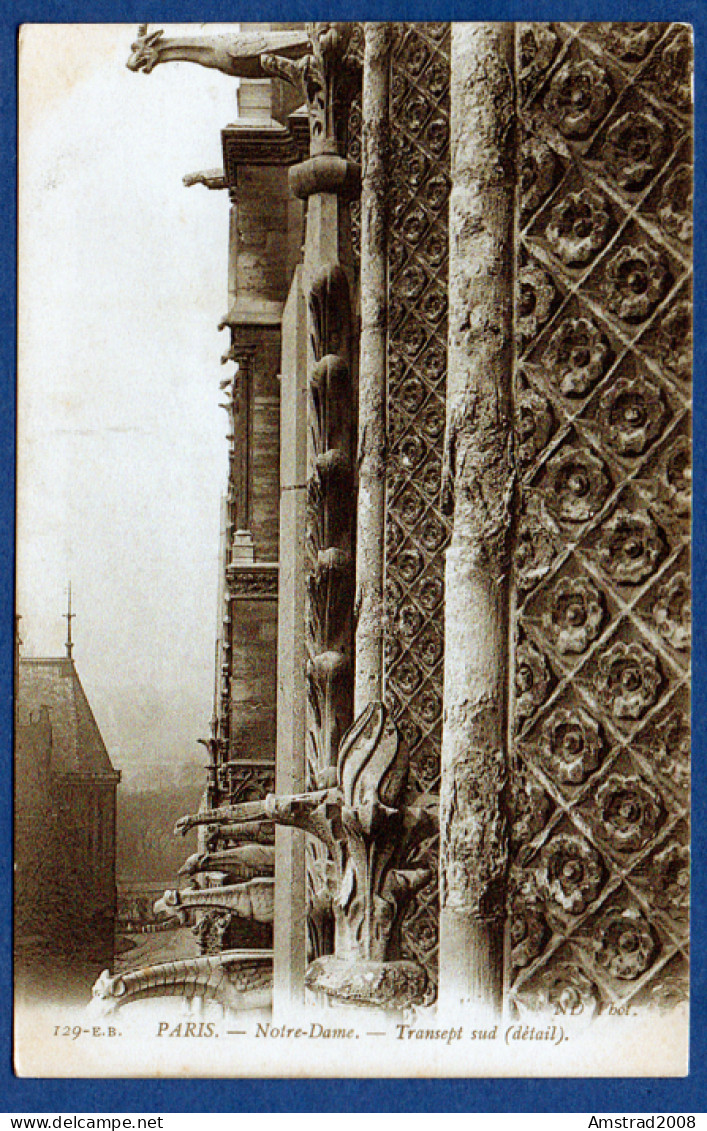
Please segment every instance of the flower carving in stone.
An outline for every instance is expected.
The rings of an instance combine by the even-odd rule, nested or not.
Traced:
[[[597,552],[602,565],[608,576],[620,584],[639,584],[653,572],[665,553],[665,543],[658,528],[648,513],[630,511],[623,507],[616,510],[603,526],[597,548]]]
[[[553,425],[553,417],[549,402],[529,388],[525,388],[519,394],[516,401],[516,450],[520,465],[526,468],[546,445],[552,433]]]
[[[407,658],[400,662],[395,670],[394,677],[395,681],[403,692],[408,695],[412,695],[422,679],[422,672],[417,664],[411,658]]]
[[[437,158],[441,158],[448,147],[449,139],[449,125],[446,116],[439,114],[434,116],[428,124],[425,130],[425,139],[427,144],[433,155]]]
[[[690,167],[683,164],[674,171],[662,187],[658,209],[658,216],[665,231],[671,236],[684,243],[688,243],[692,240],[693,228],[693,179]]]
[[[401,294],[408,300],[412,302],[417,299],[424,289],[428,281],[428,277],[423,267],[414,263],[407,266],[400,274],[397,281],[397,286]]]
[[[660,34],[660,26],[653,23],[627,23],[611,23],[599,25],[600,36],[603,40],[608,50],[621,59],[636,62],[645,58],[657,40]]]
[[[657,388],[645,379],[632,379],[622,376],[602,395],[598,420],[607,441],[619,454],[632,456],[641,455],[661,431],[665,414],[665,405],[661,394]]]
[[[653,857],[650,879],[652,891],[659,906],[667,910],[679,913],[683,912],[689,907],[690,881],[690,849],[685,845],[672,841]]]
[[[565,318],[554,332],[544,356],[544,362],[549,368],[551,376],[564,396],[581,396],[588,392],[606,372],[611,356],[611,349],[601,330],[586,317]]]
[[[428,624],[418,639],[416,649],[426,667],[432,668],[439,662],[443,655],[443,640],[437,628],[432,624]]]
[[[446,314],[447,310],[447,298],[445,290],[435,287],[431,287],[423,297],[419,305],[419,309],[423,316],[435,323],[439,322]]]
[[[549,934],[548,928],[539,906],[523,904],[514,907],[510,925],[511,947],[511,957],[513,966],[517,968],[523,968],[530,964],[541,952]]]
[[[680,111],[688,112],[692,105],[692,77],[693,49],[690,31],[686,28],[680,28],[675,35],[661,50],[657,65],[657,86],[662,96],[672,102]]]
[[[674,305],[661,321],[657,336],[657,345],[662,363],[681,380],[688,381],[691,375],[692,361],[692,309],[689,303],[683,300]]]
[[[545,103],[549,118],[565,137],[584,140],[592,132],[604,115],[612,100],[612,89],[606,71],[592,60],[585,59],[566,63],[553,77]]]
[[[423,607],[429,612],[433,611],[440,603],[443,597],[444,591],[443,581],[439,578],[433,577],[427,577],[420,586],[418,592],[418,598]]]
[[[602,758],[604,744],[598,725],[588,716],[575,710],[560,708],[553,712],[543,725],[539,750],[542,761],[553,780],[572,785],[581,785],[598,767]]]
[[[552,28],[546,24],[538,23],[520,24],[518,36],[521,88],[526,94],[539,77],[547,72],[557,52],[559,43],[558,37]]]
[[[684,650],[689,648],[691,636],[691,600],[690,581],[685,573],[680,572],[673,575],[658,591],[652,610],[653,620],[662,635],[675,649]]]
[[[546,237],[554,253],[568,266],[576,267],[587,264],[607,243],[611,228],[611,219],[603,198],[585,189],[565,194],[552,210],[545,232]]]
[[[542,853],[543,881],[549,897],[566,912],[575,915],[581,914],[598,895],[602,887],[604,871],[600,856],[588,842],[576,835],[561,834],[554,837],[544,848]]]
[[[547,574],[555,556],[555,546],[551,535],[545,526],[536,515],[526,514],[521,521],[515,548],[514,565],[517,584],[523,590],[531,589]]]
[[[596,927],[595,956],[596,962],[613,977],[623,980],[632,980],[640,976],[649,966],[657,945],[649,924],[637,909],[629,908],[611,907],[603,914]]]
[[[598,636],[604,616],[603,600],[600,592],[587,577],[561,578],[550,591],[547,607],[543,615],[544,626],[558,651],[563,654],[583,652]]]
[[[416,771],[421,782],[426,789],[430,789],[433,784],[440,777],[440,769],[439,760],[436,754],[428,751],[424,751],[415,755],[414,764]]]
[[[613,773],[597,789],[593,805],[600,821],[601,835],[617,850],[623,852],[637,851],[643,847],[654,837],[664,816],[664,808],[660,795],[639,777]]]
[[[622,115],[608,130],[602,155],[619,187],[633,192],[643,188],[658,172],[665,156],[669,141],[666,128],[658,118],[647,112],[630,111]]]
[[[666,778],[679,790],[685,790],[689,784],[689,763],[691,743],[689,726],[681,712],[676,709],[668,714],[658,725],[653,727],[642,740],[640,749],[647,761],[655,765],[661,775]]]
[[[432,915],[426,915],[419,920],[415,920],[413,936],[418,946],[425,950],[432,950],[432,948],[437,946],[438,938],[437,922],[433,920]]]
[[[424,691],[415,698],[415,706],[420,717],[427,726],[431,726],[438,720],[442,713],[442,704],[440,695],[434,691],[429,689]]]
[[[547,465],[547,502],[560,519],[572,523],[584,522],[593,517],[600,509],[609,489],[609,481],[603,462],[588,450],[572,449],[557,454]]]
[[[534,263],[526,266],[519,271],[516,327],[522,341],[532,340],[550,316],[556,295],[556,290],[551,278],[540,266]]]
[[[670,449],[665,460],[665,481],[673,503],[680,513],[685,513],[690,509],[692,480],[691,469],[691,454],[689,441],[682,436]]]
[[[511,809],[512,817],[511,838],[512,848],[523,850],[543,830],[552,810],[552,806],[547,794],[533,774],[520,770],[515,776],[511,789]]]
[[[544,700],[550,685],[550,673],[544,656],[530,641],[526,640],[517,647],[516,658],[515,687],[516,693],[516,715],[521,721],[531,716]]]
[[[520,184],[522,212],[529,217],[550,194],[556,183],[558,176],[558,160],[552,149],[543,141],[536,137],[532,137],[524,141],[521,154]]]
[[[450,183],[448,177],[442,173],[439,173],[430,177],[424,185],[422,192],[422,196],[427,207],[435,211],[437,211],[445,205],[448,199],[450,190]]]
[[[397,558],[398,573],[407,584],[411,584],[422,570],[424,563],[423,557],[416,548],[409,548],[402,551]]]
[[[413,244],[418,243],[427,228],[429,221],[427,214],[419,204],[413,203],[407,212],[402,221],[400,228],[402,234],[407,241]]]
[[[656,700],[661,683],[661,677],[655,657],[639,642],[629,644],[617,640],[603,655],[597,669],[595,678],[597,691],[607,710],[617,719],[634,720],[642,716]]]
[[[669,281],[669,274],[666,260],[662,253],[647,245],[638,246],[626,244],[611,258],[606,271],[606,296],[609,309],[626,322],[640,322],[645,320],[653,311],[664,295]]]

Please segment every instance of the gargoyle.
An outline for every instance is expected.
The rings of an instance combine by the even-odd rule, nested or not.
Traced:
[[[349,729],[341,742],[334,786],[304,794],[288,795],[269,794],[265,799],[191,815],[178,820],[175,831],[184,833],[196,823],[220,824],[265,820],[302,829],[327,845],[333,861],[332,875],[335,889],[332,902],[335,919],[335,956],[341,960],[389,961],[395,949],[400,922],[410,899],[432,879],[429,869],[405,866],[419,843],[437,831],[437,800],[422,796],[411,806],[404,803],[410,757],[385,706],[377,702],[370,704]]]
[[[159,64],[174,61],[187,61],[218,70],[233,77],[256,80],[265,76],[260,56],[272,52],[289,59],[300,58],[311,50],[309,36],[305,30],[288,30],[259,33],[195,37],[165,37],[163,30],[148,31],[148,23],[139,26],[137,39],[131,46],[131,53],[126,65],[132,71],[142,71],[148,74]]]
[[[180,868],[179,875],[191,876],[212,870],[220,870],[239,879],[248,879],[257,875],[268,876],[274,873],[275,854],[272,846],[253,843],[248,843],[231,849],[191,855]]]
[[[261,878],[239,884],[222,886],[178,890],[174,889],[167,890],[162,897],[155,902],[153,908],[155,915],[163,912],[169,916],[175,916],[184,922],[188,911],[194,908],[214,908],[263,923],[272,922],[274,911],[274,880],[270,878]]]
[[[89,1013],[100,1016],[108,1015],[129,1002],[149,997],[182,996],[190,1000],[195,998],[216,1003],[229,1010],[264,1009],[270,1007],[272,995],[272,950],[233,950],[216,955],[169,962],[111,976],[108,970],[104,970],[93,986]]]

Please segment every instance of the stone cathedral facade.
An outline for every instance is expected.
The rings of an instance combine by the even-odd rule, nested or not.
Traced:
[[[173,39],[142,26],[128,65],[138,72],[177,58],[216,67],[239,79],[239,119],[222,129],[224,168],[187,177],[230,200],[227,374],[222,384],[231,445],[223,523],[222,604],[208,782],[201,811],[180,818],[177,831],[200,827],[200,855],[189,862],[190,886],[165,894],[164,909],[198,913],[203,958],[121,978],[121,995],[190,991],[240,1004],[313,1001],[394,1009],[443,1002],[533,1012],[568,1003],[597,1014],[628,1005],[668,1008],[687,996],[689,759],[692,45],[690,28],[666,24],[408,24],[243,26],[234,36]],[[100,992],[119,993],[109,977]]]

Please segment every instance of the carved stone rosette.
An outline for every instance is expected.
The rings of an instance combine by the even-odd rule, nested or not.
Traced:
[[[685,994],[687,923],[677,904],[688,896],[687,786],[689,742],[689,415],[691,230],[689,28],[663,23],[517,25],[519,207],[517,252],[516,435],[532,452],[521,468],[520,545],[533,548],[516,561],[518,639],[515,645],[515,752],[535,790],[534,821],[517,806],[512,857],[512,920],[517,925],[508,996],[512,1008],[552,1010],[561,998],[578,1014],[675,1004]]]

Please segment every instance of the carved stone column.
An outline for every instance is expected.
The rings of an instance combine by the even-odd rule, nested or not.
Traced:
[[[281,374],[280,563],[278,606],[277,745],[276,768],[276,789],[282,793],[302,793],[306,788],[306,749],[307,699],[305,681],[307,654],[304,636],[306,593],[304,558],[307,486],[307,312],[302,286],[302,266],[297,266],[283,314]],[[274,928],[274,1012],[285,1011],[303,1002],[307,949],[306,877],[304,835],[288,827],[276,828],[276,874]]]
[[[513,332],[513,30],[511,25],[458,23],[453,26],[451,106],[452,182],[450,206],[449,341],[445,503],[453,512],[453,532],[446,563],[445,710],[442,751],[440,1000],[451,1007],[461,1002],[496,1009],[502,1005],[507,832],[502,799],[507,775],[507,695],[509,632],[509,575],[514,486],[511,407]]]
[[[356,576],[357,592],[355,711],[356,716],[372,701],[383,700],[385,525],[387,430],[387,361],[388,275],[387,268],[390,64],[392,30],[389,24],[369,23],[364,27],[365,45],[363,91],[363,150],[365,174],[362,185],[361,216],[361,339],[359,373],[358,511]]]
[[[310,158],[290,169],[290,186],[296,197],[306,201],[307,213],[302,282],[309,313],[308,386],[307,511],[305,541],[307,676],[307,758],[311,785],[331,785],[335,778],[339,743],[353,718],[353,538],[355,515],[353,452],[354,412],[351,289],[353,281],[349,202],[359,191],[359,168],[343,157],[342,110],[357,80],[357,69],[349,54],[352,25],[309,25],[312,53],[298,63],[276,56],[263,56],[264,69],[298,87],[307,101],[310,131]],[[330,868],[327,850],[313,841],[309,860],[310,908],[310,949],[315,956],[333,949]]]

